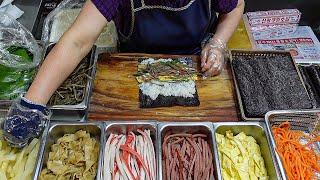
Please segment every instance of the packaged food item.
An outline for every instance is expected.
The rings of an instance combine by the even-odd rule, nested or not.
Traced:
[[[276,10],[262,11],[250,12],[246,13],[250,26],[272,25],[289,24],[298,24],[300,20],[301,16],[301,12],[297,9],[283,9],[281,10]]]
[[[35,68],[25,69],[17,68],[13,66],[13,67],[8,66],[0,63],[0,100],[12,100],[16,98],[22,93],[26,91],[30,85],[35,75],[36,70]],[[21,47],[15,46],[11,46],[7,48],[7,51],[11,54],[20,57],[23,62],[20,63],[29,63],[31,64],[33,60],[33,54],[24,47],[20,46]]]

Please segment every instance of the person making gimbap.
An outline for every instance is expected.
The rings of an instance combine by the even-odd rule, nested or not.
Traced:
[[[40,129],[46,125],[42,122],[48,118],[49,111],[45,105],[58,87],[76,67],[83,58],[90,50],[96,40],[108,21],[114,20],[117,28],[120,41],[120,52],[126,52],[168,54],[197,54],[201,55],[201,60],[202,72],[207,76],[213,76],[220,73],[224,60],[224,53],[226,50],[226,44],[236,28],[242,16],[244,9],[244,0],[88,0],[73,25],[64,34],[56,45],[46,58],[27,93],[16,101],[12,106],[9,112],[4,125],[5,138],[15,146],[22,146],[26,143],[28,139],[38,135]]]

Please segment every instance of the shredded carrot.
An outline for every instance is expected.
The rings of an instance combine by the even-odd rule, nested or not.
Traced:
[[[320,135],[315,136],[311,136],[306,134],[302,131],[290,130],[291,126],[289,122],[285,122],[280,125],[272,127],[272,130],[275,137],[276,143],[276,150],[280,157],[282,161],[287,176],[289,180],[313,180],[317,178],[315,175],[316,173],[320,173],[320,156],[314,149],[315,143],[320,141]],[[300,143],[301,139],[305,140],[308,142],[304,144]]]

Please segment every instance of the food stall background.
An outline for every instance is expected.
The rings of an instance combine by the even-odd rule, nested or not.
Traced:
[[[320,1],[318,0],[246,0],[246,11],[271,10],[283,9],[290,8],[295,8],[299,9],[302,13],[302,18],[299,25],[306,25],[311,26],[320,39]],[[29,29],[32,30],[36,20],[37,14],[41,1],[51,1],[49,0],[28,0],[30,1],[22,0],[14,0],[14,4],[23,10],[26,13],[18,20]],[[4,0],[0,0],[1,3]],[[56,0],[50,0],[54,2]]]

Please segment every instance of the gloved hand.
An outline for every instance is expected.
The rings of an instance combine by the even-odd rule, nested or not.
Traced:
[[[8,113],[3,125],[4,133],[4,137],[8,142],[12,146],[21,148],[27,144],[30,138],[31,139],[39,136],[46,125],[48,123],[51,116],[51,112],[46,106],[34,103],[30,101],[23,97],[19,97],[16,101],[14,101]]]
[[[215,38],[211,38],[207,43],[202,50],[201,55],[201,65],[202,71],[206,77],[210,76],[214,76],[220,74],[223,68],[224,64],[224,58],[227,50],[226,45],[226,44],[223,40]]]

